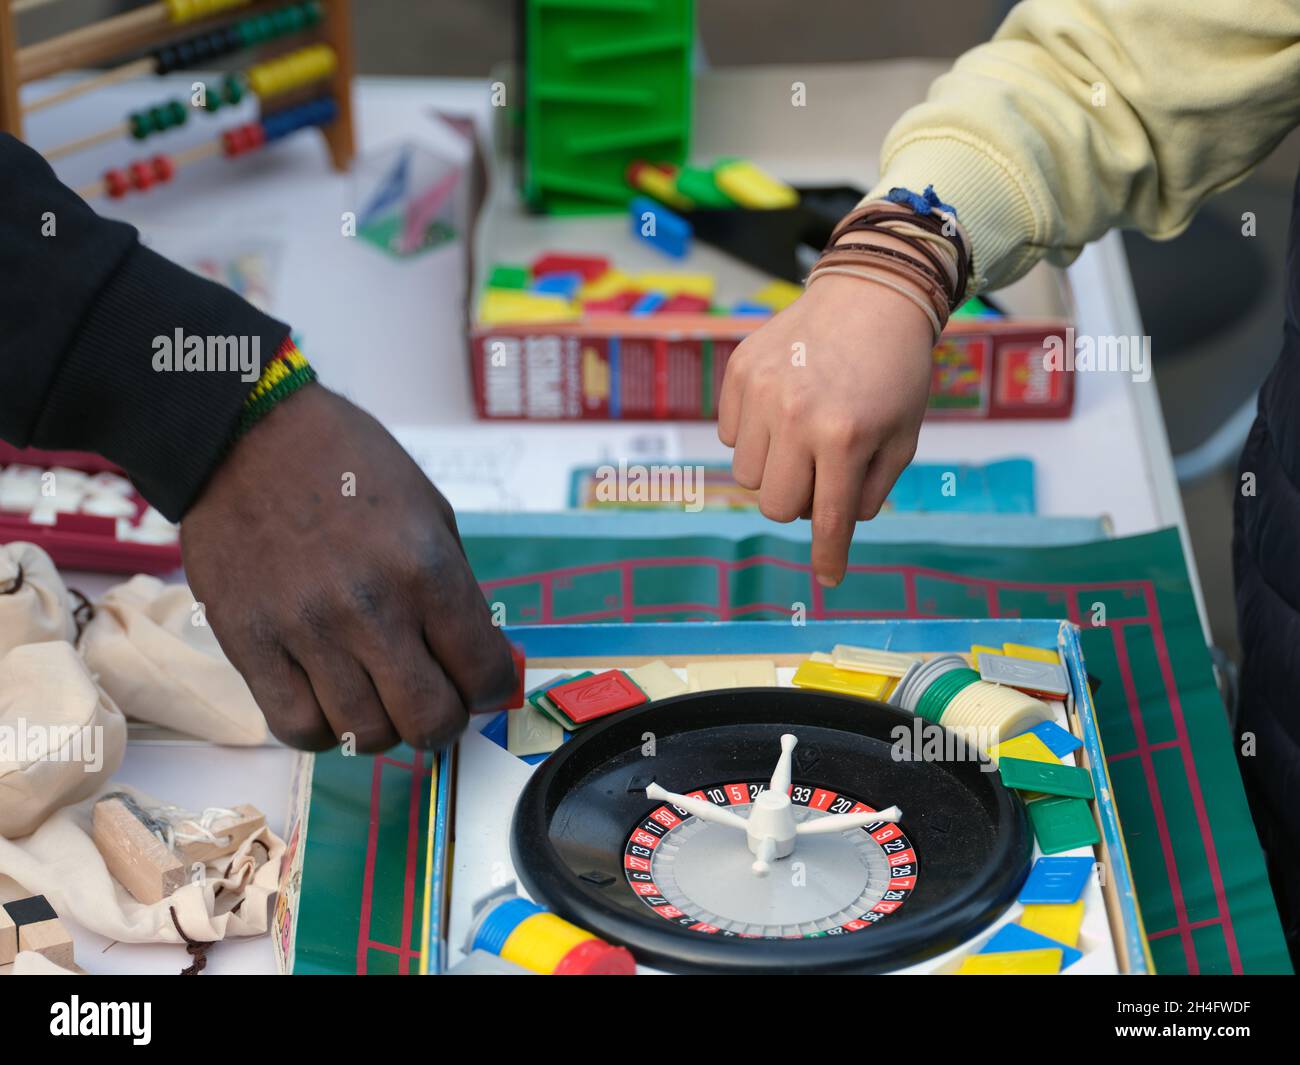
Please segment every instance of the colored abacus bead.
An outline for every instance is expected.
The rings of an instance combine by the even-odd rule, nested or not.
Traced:
[[[145,191],[155,183],[156,177],[153,167],[149,161],[137,161],[130,165],[129,170],[130,180],[133,187],[141,191]]]
[[[257,64],[249,68],[246,75],[248,86],[258,95],[264,97],[286,92],[331,75],[337,67],[337,56],[329,45],[317,44],[300,49],[264,63]]]
[[[212,16],[226,10],[247,5],[252,0],[164,0],[170,20],[176,25]]]
[[[103,176],[104,187],[108,196],[115,199],[123,197],[130,187],[129,179],[126,173],[119,169],[114,168],[106,171]]]
[[[233,106],[237,104],[244,98],[244,84],[241,78],[233,74],[228,74],[223,80],[221,87],[221,97],[224,102]]]
[[[168,183],[175,174],[175,167],[170,157],[166,155],[160,154],[154,156],[150,161],[153,170],[154,176],[158,183]]]

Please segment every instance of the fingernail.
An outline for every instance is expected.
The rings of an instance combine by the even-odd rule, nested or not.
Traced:
[[[839,578],[822,575],[818,575],[817,578],[819,585],[826,588],[831,588],[836,587],[839,583]]]

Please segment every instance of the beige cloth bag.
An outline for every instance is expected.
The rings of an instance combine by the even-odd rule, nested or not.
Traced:
[[[161,725],[221,745],[258,745],[267,738],[266,722],[243,678],[226,658],[187,585],[167,585],[156,578],[142,574],[110,590],[96,606],[95,615],[86,626],[79,641],[82,655],[102,686],[128,717]]]
[[[0,660],[0,837],[21,837],[35,830],[52,811],[95,793],[121,764],[126,742],[126,724],[121,712],[95,683],[71,643],[45,642],[16,647]]]
[[[202,874],[155,904],[139,903],[113,879],[92,838],[94,797],[54,813],[32,835],[17,841],[0,840],[0,875],[11,877],[28,893],[44,895],[58,914],[115,941],[137,943],[213,943],[225,939],[265,934],[271,927],[284,842],[265,826],[242,842],[234,854],[209,862]],[[115,784],[103,787],[103,792],[128,792],[143,808],[156,808],[161,804],[134,789]],[[81,964],[93,973],[93,959],[81,959]]]
[[[76,628],[70,596],[51,559],[41,548],[24,541],[0,545],[0,657],[19,645],[59,640],[76,641]]]

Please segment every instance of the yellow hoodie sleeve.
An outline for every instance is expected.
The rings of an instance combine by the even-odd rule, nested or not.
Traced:
[[[950,72],[935,80],[925,102],[907,111],[889,132],[882,151],[882,178],[869,198],[898,185],[919,192],[932,183],[940,199],[955,207],[973,242],[976,289],[995,288],[1015,280],[1041,258],[1066,266],[1087,243],[1115,226],[1136,227],[1159,239],[1178,235],[1203,199],[1242,180],[1300,120],[1300,5],[1291,0],[1023,0],[989,41],[960,57]]]

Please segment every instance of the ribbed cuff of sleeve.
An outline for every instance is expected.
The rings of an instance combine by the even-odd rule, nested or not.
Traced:
[[[33,446],[94,451],[124,468],[147,500],[172,521],[181,520],[234,439],[249,392],[290,331],[288,326],[264,314],[225,287],[198,277],[138,244],[127,256],[101,292],[64,359],[33,433]]]
[[[973,143],[960,131],[936,130],[912,135],[888,147],[881,179],[863,200],[883,198],[892,187],[903,187],[919,193],[931,184],[941,202],[952,205],[971,242],[973,258],[969,295],[1008,283],[1024,273],[1042,257],[1043,251],[1038,221],[1030,192],[1015,170],[986,145]]]

